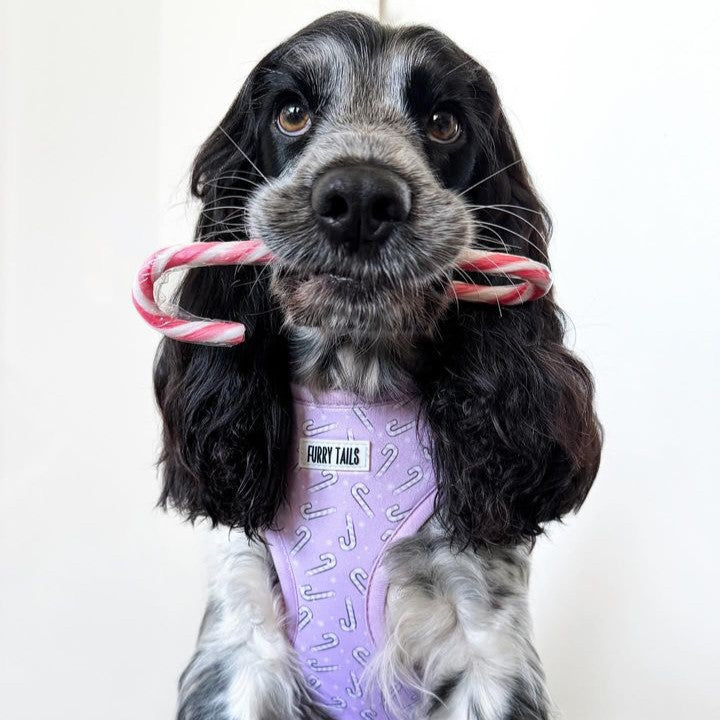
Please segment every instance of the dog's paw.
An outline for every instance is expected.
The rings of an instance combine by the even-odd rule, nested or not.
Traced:
[[[414,715],[418,718],[437,720],[544,720],[548,717],[542,672],[531,642],[526,600],[527,552],[521,548],[489,552],[485,555],[454,552],[441,537],[431,538],[432,526],[424,535],[399,543],[388,552],[387,565],[390,583],[386,608],[386,641],[372,669],[385,698],[399,685],[418,689],[420,696],[420,710]]]

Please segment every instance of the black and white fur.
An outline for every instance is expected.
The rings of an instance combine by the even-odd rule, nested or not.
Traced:
[[[527,174],[488,72],[442,34],[425,27],[389,28],[361,15],[337,13],[319,19],[267,55],[251,73],[226,116],[199,151],[191,184],[202,205],[196,240],[228,240],[260,235],[279,258],[272,269],[197,269],[187,275],[178,298],[184,310],[202,316],[241,320],[248,326],[247,341],[236,348],[210,348],[163,341],[156,364],[156,392],[164,423],[162,503],[232,529],[222,542],[197,649],[180,682],[179,717],[183,720],[284,720],[326,717],[307,694],[282,625],[283,601],[262,536],[283,501],[291,423],[290,378],[315,388],[351,390],[369,399],[410,391],[419,393],[422,415],[432,434],[438,496],[434,517],[418,534],[393,546],[386,555],[390,584],[387,605],[387,639],[372,672],[382,690],[401,680],[421,690],[423,704],[415,717],[452,720],[542,720],[552,715],[532,640],[526,597],[530,549],[545,525],[582,505],[598,469],[601,442],[589,372],[563,345],[563,318],[551,295],[526,305],[507,309],[449,301],[446,293],[458,252],[468,245],[513,251],[544,261],[551,224]],[[380,247],[350,251],[326,235],[308,200],[315,182],[328,169],[360,165],[388,168],[408,186],[413,208]],[[309,130],[296,138],[283,135],[274,120],[288,97],[307,106],[312,121]],[[437,108],[450,109],[462,131],[452,143],[433,142],[425,123]]]

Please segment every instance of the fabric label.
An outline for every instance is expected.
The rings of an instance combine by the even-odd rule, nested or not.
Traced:
[[[364,440],[322,440],[306,438],[300,438],[298,466],[307,469],[314,469],[357,472],[368,472],[370,468],[370,441]]]

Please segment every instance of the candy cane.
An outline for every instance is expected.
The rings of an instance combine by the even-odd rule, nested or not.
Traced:
[[[323,633],[321,637],[325,642],[315,645],[310,648],[312,652],[321,652],[325,650],[331,649],[335,647],[339,644],[339,640],[338,636],[334,633],[330,632],[331,633]]]
[[[362,688],[358,677],[355,673],[351,671],[350,676],[352,687],[346,689],[348,696],[354,698],[361,698],[363,694]]]
[[[349,576],[351,581],[357,590],[363,595],[365,595],[367,589],[366,582],[369,576],[363,568],[356,568],[350,572]]]
[[[313,618],[313,614],[309,607],[304,606],[300,606],[298,610],[298,615],[299,619],[298,626],[298,631],[303,629],[310,623]]]
[[[346,596],[345,601],[347,617],[340,618],[340,626],[345,632],[350,632],[356,629],[357,625],[357,620],[351,598],[347,597]]]
[[[199,343],[215,345],[234,345],[244,341],[245,327],[241,323],[198,319],[193,320],[183,319],[170,315],[160,309],[155,299],[154,290],[156,284],[164,273],[173,269],[248,264],[266,264],[274,257],[259,240],[249,241],[194,243],[166,248],[156,252],[147,259],[138,273],[133,288],[132,297],[135,308],[147,323],[169,338],[191,343]]]
[[[351,494],[364,513],[370,518],[374,518],[374,513],[372,509],[364,498],[371,492],[365,483],[359,482],[352,486],[351,490]]]
[[[338,538],[341,549],[346,551],[354,549],[356,545],[356,535],[353,518],[349,513],[346,513],[346,534]]]
[[[406,491],[423,479],[424,474],[422,470],[419,466],[414,466],[407,470],[407,474],[409,475],[409,479],[394,489],[392,494],[397,495]]]
[[[142,266],[134,283],[132,297],[136,309],[146,322],[167,337],[184,342],[223,346],[233,346],[245,340],[245,326],[241,323],[218,320],[180,318],[161,310],[155,299],[154,288],[163,274],[174,269],[235,265],[264,265],[274,260],[273,253],[259,240],[195,243],[165,248],[151,255]],[[552,287],[552,277],[547,265],[521,256],[485,251],[468,248],[461,253],[457,261],[458,268],[490,275],[499,275],[522,281],[516,284],[492,286],[453,281],[448,292],[458,300],[506,305],[515,305],[542,298]]]
[[[304,519],[309,520],[315,519],[329,515],[336,511],[336,507],[330,507],[319,509],[313,509],[312,503],[308,502],[301,505],[300,508],[300,513]]]
[[[324,553],[319,555],[319,559],[321,560],[321,564],[312,568],[307,570],[306,574],[310,576],[325,572],[335,567],[336,565],[336,557],[331,553]]]
[[[385,512],[387,519],[393,522],[399,522],[403,520],[410,514],[410,510],[400,511],[400,507],[397,503],[388,507]]]
[[[311,584],[305,584],[300,586],[299,591],[302,598],[309,601],[316,601],[331,598],[335,596],[335,590],[319,591],[313,591]]]

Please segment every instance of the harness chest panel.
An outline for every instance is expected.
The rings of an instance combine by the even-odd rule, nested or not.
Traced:
[[[385,720],[391,717],[366,682],[365,672],[383,638],[387,578],[381,563],[384,550],[395,541],[413,534],[432,516],[436,487],[425,429],[419,425],[417,401],[410,399],[400,403],[369,404],[341,393],[314,395],[303,389],[294,388],[295,432],[289,477],[288,501],[276,519],[277,530],[265,532],[286,604],[288,635],[296,650],[308,685],[316,699],[336,718],[357,718],[361,720]],[[399,698],[403,704],[412,702],[411,694],[401,690]]]

